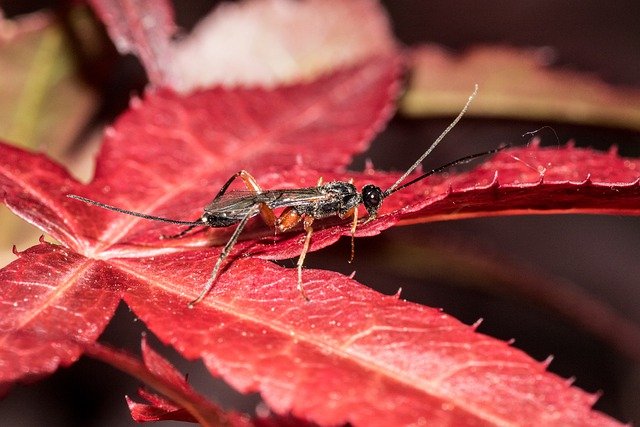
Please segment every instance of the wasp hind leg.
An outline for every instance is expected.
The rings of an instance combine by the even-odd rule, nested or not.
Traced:
[[[192,308],[204,299],[204,298],[212,288],[217,278],[224,260],[226,259],[236,243],[240,235],[247,223],[249,219],[257,213],[258,206],[254,206],[240,222],[224,247],[219,257],[218,258],[209,278],[197,298],[188,303],[188,307]]]

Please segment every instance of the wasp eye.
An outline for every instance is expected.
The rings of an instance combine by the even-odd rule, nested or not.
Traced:
[[[374,192],[370,192],[365,196],[367,196],[367,200],[369,205],[376,205],[380,203],[380,195]]]

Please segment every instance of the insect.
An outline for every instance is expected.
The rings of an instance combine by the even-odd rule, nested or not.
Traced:
[[[268,226],[279,232],[288,231],[302,222],[305,235],[302,251],[297,263],[298,282],[297,287],[301,295],[308,301],[302,282],[302,267],[309,248],[315,220],[335,216],[344,219],[351,218],[352,258],[354,251],[354,236],[358,223],[358,206],[363,204],[368,216],[362,225],[374,220],[384,200],[392,194],[448,168],[501,150],[505,147],[466,156],[424,173],[406,183],[402,183],[434,149],[465,114],[478,89],[477,85],[460,113],[422,155],[392,186],[385,190],[373,184],[365,184],[359,193],[352,182],[336,181],[325,183],[320,179],[315,187],[292,189],[281,189],[263,190],[252,175],[243,169],[230,177],[221,188],[215,197],[204,209],[202,216],[194,221],[185,221],[155,216],[120,208],[72,194],[66,196],[102,208],[150,220],[189,226],[171,238],[181,237],[196,227],[203,226],[218,228],[236,225],[235,229],[222,251],[208,279],[199,295],[188,304],[190,308],[200,302],[212,288],[219,274],[222,264],[232,250],[249,219],[259,215]],[[239,177],[244,183],[249,191],[227,191],[230,185]],[[274,209],[285,208],[279,215],[274,214]]]

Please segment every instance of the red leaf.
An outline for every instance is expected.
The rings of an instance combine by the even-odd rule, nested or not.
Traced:
[[[615,151],[604,153],[595,150],[574,148],[570,143],[564,147],[541,148],[536,141],[528,147],[505,150],[485,162],[471,172],[452,176],[441,175],[432,177],[415,185],[412,189],[390,197],[385,206],[385,211],[402,211],[397,214],[404,223],[409,223],[482,216],[546,213],[610,213],[634,215],[640,215],[640,159],[619,157]],[[382,183],[392,183],[395,177],[391,177]]]
[[[76,361],[82,352],[82,343],[94,341],[109,321],[122,295],[119,284],[125,280],[122,274],[103,261],[88,259],[64,247],[43,242],[19,254],[18,259],[0,271],[0,282],[3,290],[0,294],[0,373],[0,383],[20,380],[27,381],[55,371],[60,365],[67,366]]]
[[[138,423],[156,421],[163,421],[170,420],[196,423],[198,421],[190,415],[186,410],[173,405],[169,402],[165,401],[159,396],[150,394],[144,394],[143,390],[139,390],[139,394],[147,400],[153,400],[153,404],[146,404],[135,402],[126,395],[126,401],[130,411],[132,419]]]
[[[111,38],[121,54],[133,53],[137,55],[145,67],[151,82],[158,86],[162,86],[170,81],[169,68],[171,57],[169,53],[170,39],[176,31],[171,4],[165,0],[89,0],[91,4],[100,18],[105,24]]]
[[[149,401],[151,405],[138,404],[126,398],[133,417],[137,421],[178,420],[184,421],[197,422],[204,426],[224,425],[243,426],[248,425],[247,419],[234,413],[226,414],[216,405],[209,402],[191,388],[186,381],[170,363],[152,350],[143,338],[142,345],[142,351],[144,359],[144,364],[137,359],[127,354],[96,343],[90,343],[85,346],[86,353],[95,358],[103,361],[137,378],[166,395],[171,401],[152,393],[141,390],[140,395]]]
[[[217,421],[217,424],[240,427],[253,425],[263,427],[292,426],[313,425],[288,417],[279,417],[272,414],[251,420],[247,417],[234,412],[224,413],[221,408],[211,404],[193,390],[186,381],[183,375],[169,362],[150,348],[144,338],[142,344],[142,352],[144,359],[144,364],[149,372],[144,372],[137,361],[130,357],[101,346],[97,346],[93,349],[95,354],[104,361],[122,369],[122,362],[127,361],[130,366],[140,373],[139,377],[143,379],[150,374],[155,377],[146,383],[161,383],[159,389],[168,391],[170,395],[178,395],[182,401],[188,403],[188,409],[183,408],[161,396],[150,392],[142,388],[138,390],[139,395],[149,403],[145,404],[135,402],[127,396],[126,400],[133,419],[137,422],[172,420],[198,423],[198,419],[188,411],[195,408],[204,415],[209,415],[209,419],[200,415],[201,425],[204,421]]]
[[[192,311],[185,304],[198,293],[220,251],[210,241],[223,242],[229,230],[210,230],[179,241],[157,237],[169,229],[154,223],[90,207],[64,196],[72,192],[132,209],[178,218],[193,218],[226,178],[242,166],[253,171],[264,188],[314,186],[320,174],[326,179],[349,179],[344,167],[351,155],[362,150],[389,112],[398,64],[387,59],[375,59],[307,85],[285,87],[270,91],[256,89],[208,90],[184,98],[164,90],[150,93],[144,101],[137,101],[108,133],[93,182],[84,188],[44,158],[1,145],[0,181],[7,204],[17,213],[52,234],[64,246],[42,245],[26,252],[39,254],[34,259],[22,257],[2,273],[13,291],[3,300],[9,340],[37,327],[39,347],[18,373],[46,372],[77,357],[78,348],[55,341],[61,335],[91,342],[104,325],[95,320],[110,317],[122,289],[127,303],[163,341],[172,345],[188,359],[203,358],[209,369],[242,391],[258,390],[275,410],[326,424],[344,423],[392,425],[428,419],[433,423],[508,423],[604,425],[614,422],[589,408],[596,398],[574,388],[519,351],[481,334],[438,311],[380,295],[342,276],[328,272],[305,271],[304,280],[311,302],[303,301],[296,290],[295,272],[255,258],[235,259],[249,248],[251,254],[274,258],[299,254],[301,237],[296,232],[279,236],[278,244],[254,239],[274,232],[263,227],[250,229],[209,296]],[[413,221],[459,211],[486,215],[525,209],[553,209],[551,201],[538,202],[539,196],[550,188],[564,210],[637,212],[638,162],[575,148],[549,149],[532,148],[506,151],[475,171],[450,177],[437,176],[395,194],[385,203],[381,218],[359,229],[359,235],[374,234],[405,217]],[[326,246],[348,231],[348,225],[325,222],[314,235],[314,247]],[[12,305],[31,296],[29,284],[51,293],[25,314]],[[357,176],[357,184],[371,180],[386,189],[399,175],[369,172]],[[94,323],[91,335],[75,337],[77,311]],[[69,308],[69,318],[57,315],[55,324],[37,315]],[[92,294],[72,284],[91,284]],[[63,349],[64,362],[49,348]],[[9,382],[22,377],[2,371]],[[623,192],[625,199],[607,199],[616,192]],[[13,348],[5,348],[3,359],[12,357]],[[19,322],[22,316],[41,323]],[[546,168],[542,182],[539,164]],[[590,172],[591,182],[582,182]]]
[[[595,398],[571,387],[569,382],[545,371],[545,366],[504,343],[477,333],[473,329],[436,310],[381,295],[335,273],[305,270],[305,285],[311,301],[306,303],[295,291],[295,272],[276,267],[267,262],[248,259],[234,262],[209,297],[194,310],[189,310],[178,296],[182,289],[132,287],[125,298],[128,304],[163,341],[170,343],[187,358],[202,358],[209,369],[243,392],[258,391],[277,413],[287,412],[325,424],[350,422],[356,425],[405,425],[426,417],[432,424],[455,423],[461,425],[481,422],[545,425],[606,425],[615,422],[589,409]],[[184,261],[169,264],[161,259],[167,285],[188,272]]]

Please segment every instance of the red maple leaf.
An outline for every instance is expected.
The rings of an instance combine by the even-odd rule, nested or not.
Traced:
[[[83,186],[47,158],[3,145],[1,173],[5,203],[19,215],[52,235],[60,244],[43,243],[24,252],[2,272],[3,382],[10,382],[50,372],[77,359],[84,343],[96,340],[122,297],[155,334],[189,359],[202,358],[212,372],[221,376],[241,391],[259,390],[273,409],[324,423],[363,422],[373,409],[359,405],[365,393],[370,401],[388,402],[382,410],[399,423],[427,414],[436,419],[487,420],[513,417],[581,416],[580,421],[602,423],[604,418],[588,409],[594,399],[544,370],[544,366],[503,343],[484,336],[440,312],[380,295],[339,274],[323,271],[305,271],[304,282],[311,301],[307,303],[297,294],[295,272],[243,253],[272,259],[297,255],[301,249],[299,232],[284,234],[274,245],[271,231],[258,224],[238,248],[210,295],[193,311],[186,306],[203,284],[230,230],[215,228],[182,240],[159,240],[161,234],[175,232],[177,228],[107,211],[66,198],[71,192],[120,206],[164,216],[188,219],[196,217],[213,192],[241,164],[252,171],[265,188],[309,186],[321,175],[327,180],[355,178],[355,183],[373,182],[386,189],[399,175],[370,172],[357,174],[342,171],[353,153],[361,151],[389,111],[398,68],[395,62],[383,57],[314,82],[267,91],[260,89],[206,90],[184,97],[162,89],[146,95],[108,131],[92,183]],[[375,234],[399,220],[427,220],[438,215],[491,215],[525,209],[638,212],[638,161],[576,148],[548,149],[533,147],[505,151],[471,173],[428,179],[388,198],[379,219],[359,229],[358,234]],[[314,235],[314,249],[330,244],[350,228],[343,223],[319,229]],[[491,404],[480,391],[484,386],[504,395],[500,405]],[[537,397],[526,407],[516,396],[526,392]],[[504,387],[499,392],[488,378],[499,378]],[[534,375],[539,379],[534,384],[521,380]],[[275,381],[285,374],[290,381]]]
[[[163,87],[151,90],[107,130],[92,182],[84,186],[48,158],[5,145],[0,145],[0,186],[6,206],[57,240],[56,244],[43,242],[18,254],[18,259],[0,271],[2,343],[0,350],[0,384],[27,381],[74,362],[105,328],[121,298],[158,337],[188,359],[202,359],[210,371],[243,392],[258,391],[273,410],[324,424],[399,425],[426,419],[432,424],[522,423],[568,425],[614,425],[614,420],[590,409],[595,397],[575,388],[517,349],[482,334],[441,312],[374,292],[352,279],[330,271],[305,270],[304,284],[311,301],[302,300],[296,289],[296,272],[267,261],[300,255],[300,230],[276,236],[256,218],[237,246],[208,298],[191,311],[186,304],[198,294],[231,231],[213,228],[178,240],[159,237],[177,232],[178,228],[92,207],[66,197],[70,192],[125,208],[173,218],[194,220],[226,179],[240,168],[249,170],[265,189],[313,186],[321,175],[325,181],[354,179],[358,188],[370,182],[387,189],[401,174],[373,172],[356,173],[345,171],[353,155],[362,152],[392,112],[400,69],[397,55],[377,56],[308,83],[272,88],[209,88],[183,96]],[[375,234],[399,222],[417,222],[460,217],[535,212],[640,213],[640,161],[571,147],[547,149],[535,146],[506,150],[469,173],[434,176],[393,195],[384,204],[379,219],[357,229],[358,236]],[[328,245],[349,232],[349,223],[331,220],[319,223],[313,237],[312,251]]]

